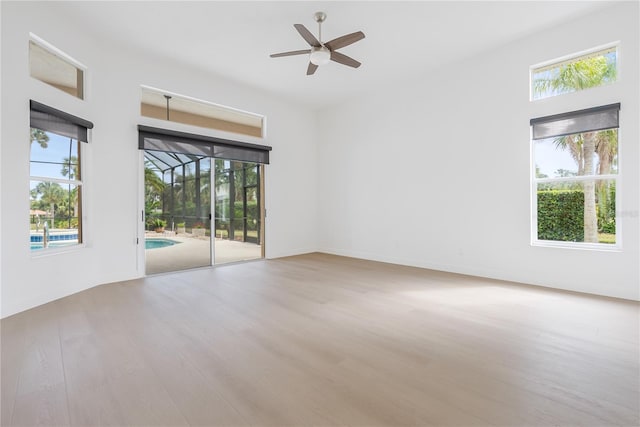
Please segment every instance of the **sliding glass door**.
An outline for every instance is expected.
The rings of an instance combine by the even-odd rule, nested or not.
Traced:
[[[219,159],[215,159],[215,239],[214,258],[215,264],[220,264],[255,259],[263,257],[262,232],[262,208],[261,185],[262,168],[258,163],[241,162]]]
[[[269,152],[272,147],[139,125],[139,148],[144,152],[145,182],[145,204],[144,213],[146,274],[152,274],[264,258],[264,243],[263,228],[264,212],[263,199],[264,165],[269,163]]]
[[[255,163],[243,162],[156,151],[145,151],[145,267],[146,275],[263,258],[263,247],[262,165]],[[215,201],[215,221],[211,222],[212,196]],[[212,164],[214,168],[213,178],[211,172]]]

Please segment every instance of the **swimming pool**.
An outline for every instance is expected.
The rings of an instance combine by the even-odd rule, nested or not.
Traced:
[[[52,232],[48,238],[49,243],[56,241],[76,241],[77,244],[78,236],[78,232]],[[40,233],[30,234],[30,243],[42,243],[43,239],[43,235],[41,231]]]
[[[58,242],[49,242],[48,244],[48,248],[56,248],[68,246],[76,245],[79,243],[76,241],[60,241]],[[31,242],[30,245],[30,249],[33,250],[39,250],[43,249],[43,243],[41,242]]]
[[[180,242],[168,239],[160,238],[147,238],[149,239],[145,239],[145,249],[155,249],[172,246],[176,244],[179,244]]]

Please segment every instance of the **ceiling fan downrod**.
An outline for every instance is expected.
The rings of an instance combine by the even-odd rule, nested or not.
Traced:
[[[315,19],[318,24],[318,40],[322,46],[321,24],[326,20],[327,15],[323,12],[319,11],[314,14]]]

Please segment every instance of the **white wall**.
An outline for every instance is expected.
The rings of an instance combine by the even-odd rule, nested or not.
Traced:
[[[638,300],[640,295],[638,198],[639,192],[639,61],[638,2],[628,2],[455,64],[448,64],[413,81],[381,88],[378,92],[319,114],[320,208],[320,250],[332,253],[560,288]],[[529,118],[621,101],[620,159],[622,204],[618,206],[624,244],[621,253],[537,247],[530,246],[530,163]],[[529,102],[529,65],[621,40],[619,81],[613,85],[534,103]]]
[[[308,252],[316,249],[316,170],[315,115],[296,105],[288,104],[273,96],[192,68],[185,69],[179,64],[111,44],[108,40],[93,39],[72,25],[61,25],[65,17],[59,16],[54,5],[43,3],[13,3],[2,2],[2,90],[1,197],[1,251],[2,317],[99,284],[140,277],[144,271],[135,241],[139,234],[137,223],[139,209],[140,159],[137,147],[137,124],[146,121],[139,116],[140,84],[148,85],[267,116],[268,134],[264,143],[273,147],[271,162],[266,171],[266,254],[269,258]],[[29,174],[29,145],[27,141],[29,121],[29,98],[95,122],[91,142],[87,147],[88,160],[83,168],[86,194],[85,227],[87,247],[63,254],[33,257],[28,244]],[[78,100],[29,77],[28,60],[29,31],[64,51],[88,67],[86,101]]]

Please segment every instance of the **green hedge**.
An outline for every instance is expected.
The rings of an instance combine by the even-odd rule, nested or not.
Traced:
[[[253,219],[260,220],[259,211],[257,201],[247,201],[247,218],[249,219],[247,222],[247,230],[256,230],[258,224],[253,224]],[[235,218],[243,218],[243,206],[242,201],[235,201]]]
[[[584,195],[582,191],[578,190],[547,190],[543,191],[538,191],[537,197],[538,231],[538,239],[542,240],[569,241],[580,242],[584,241]]]
[[[604,191],[598,192],[599,201],[598,208],[598,230],[603,233],[614,234],[616,233],[616,206],[615,202],[616,198],[616,186],[614,182],[604,188]]]
[[[258,202],[254,200],[247,201],[247,218],[249,219],[247,222],[247,230],[257,230],[259,223],[253,224],[253,218],[260,220]],[[242,207],[242,200],[235,202],[233,218],[233,225],[236,230],[242,230],[244,223]],[[223,221],[217,219],[216,224],[217,229],[227,230],[229,226],[229,220]],[[222,210],[221,206],[218,204],[218,209]],[[228,207],[228,201],[225,202]]]

